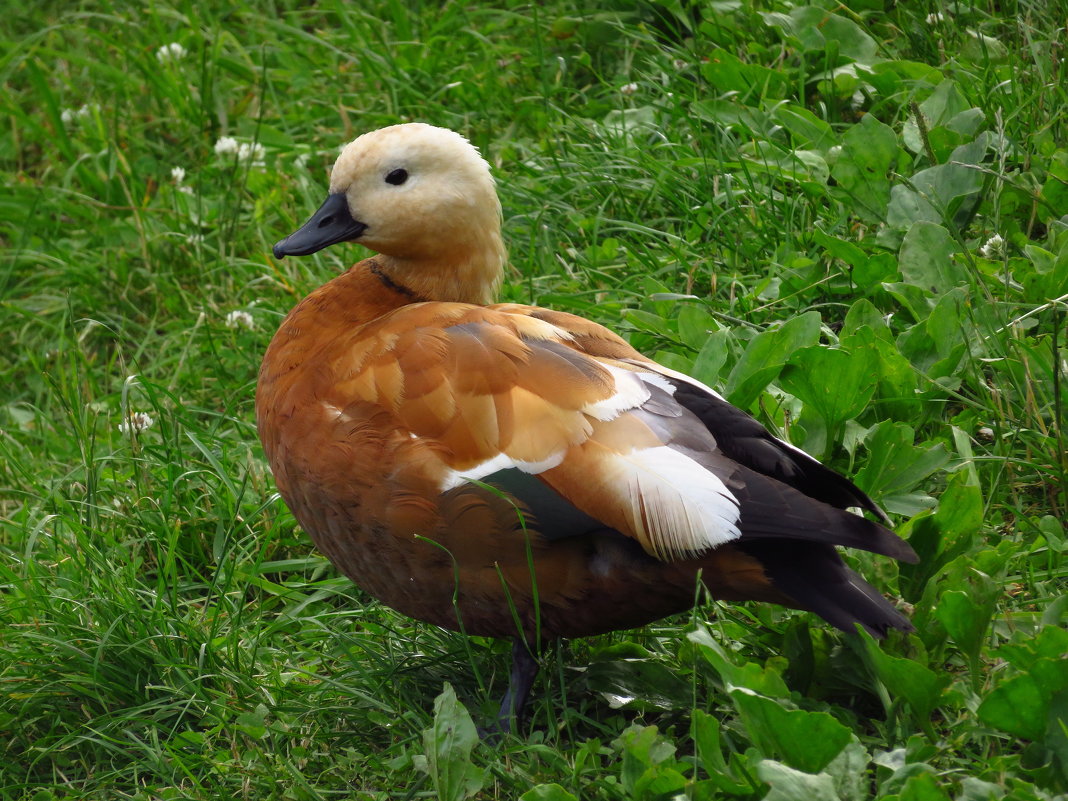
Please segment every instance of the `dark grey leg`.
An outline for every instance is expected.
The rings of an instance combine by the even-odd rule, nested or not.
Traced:
[[[513,719],[517,730],[522,725],[525,709],[533,683],[539,669],[539,664],[528,648],[522,637],[515,637],[513,641],[512,654],[512,664],[508,689],[502,701],[496,723],[496,729],[500,732],[511,731]]]

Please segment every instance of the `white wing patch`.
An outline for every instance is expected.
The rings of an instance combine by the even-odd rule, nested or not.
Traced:
[[[612,375],[616,390],[614,394],[607,398],[589,405],[582,409],[584,413],[598,420],[607,422],[632,409],[636,408],[649,399],[650,393],[637,373],[607,364],[600,365]]]
[[[448,470],[441,484],[441,492],[445,492],[472,480],[480,481],[497,472],[507,469],[518,469],[529,474],[537,474],[558,466],[563,460],[566,454],[566,450],[560,450],[543,460],[532,462],[513,459],[504,453],[499,453],[494,457],[463,471]]]
[[[624,510],[632,527],[644,547],[659,558],[667,560],[697,555],[741,536],[737,523],[740,515],[738,501],[717,476],[687,456],[665,445],[616,455],[611,459],[621,481],[619,495],[626,504]]]

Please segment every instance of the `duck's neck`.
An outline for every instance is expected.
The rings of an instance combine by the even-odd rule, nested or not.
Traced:
[[[419,300],[461,302],[484,305],[494,302],[503,274],[506,252],[499,230],[489,232],[475,240],[448,250],[440,250],[431,257],[426,258],[379,254],[374,259],[382,279],[408,291]]]

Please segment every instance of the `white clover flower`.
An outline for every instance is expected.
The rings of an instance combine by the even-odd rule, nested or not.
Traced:
[[[994,440],[995,433],[991,427],[983,426],[976,431],[978,439],[989,442]]]
[[[633,83],[628,83],[620,87],[619,92],[625,96],[629,96],[633,95],[637,92],[639,87],[637,83],[631,82]]]
[[[186,49],[180,44],[175,42],[164,45],[157,50],[156,55],[157,59],[161,64],[181,60],[187,53]]]
[[[179,185],[177,188],[179,192],[189,195],[193,195],[194,193],[193,188],[187,185]]]
[[[1002,259],[1006,252],[1004,240],[998,233],[991,237],[980,247],[979,254],[984,258],[994,260]]]
[[[252,166],[261,167],[265,166],[265,149],[259,142],[247,143],[241,142],[238,147],[237,156],[240,161],[246,162],[250,162]]]
[[[61,121],[66,125],[70,125],[81,119],[89,116],[95,111],[99,110],[99,105],[95,104],[85,104],[77,109],[63,109],[61,113]]]
[[[254,329],[254,320],[249,312],[242,310],[235,310],[228,313],[225,318],[225,325],[230,328],[235,328],[244,327],[250,329]]]
[[[942,12],[935,12],[927,15],[925,19],[925,23],[929,25],[934,25],[943,22],[946,18]]]
[[[171,176],[176,184],[180,184],[184,181],[186,173],[185,169],[179,166],[176,166],[171,169]]]
[[[681,72],[689,67],[689,63],[681,58],[676,58],[672,60],[672,65],[675,70]]]
[[[257,142],[240,142],[232,137],[221,137],[215,145],[215,152],[219,155],[235,154],[239,162],[248,163],[254,167],[264,167],[266,152],[264,146]]]
[[[238,143],[236,139],[232,137],[224,136],[217,141],[214,147],[215,153],[218,155],[224,155],[238,152]]]
[[[154,420],[148,413],[142,412],[131,412],[118,426],[118,430],[123,434],[127,434],[139,432],[147,429],[154,424]]]

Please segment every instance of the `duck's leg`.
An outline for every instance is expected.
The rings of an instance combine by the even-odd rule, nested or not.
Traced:
[[[514,719],[517,731],[522,724],[525,709],[533,683],[539,669],[539,664],[522,637],[518,636],[513,639],[511,670],[508,689],[502,700],[495,728],[500,732],[510,731]]]

